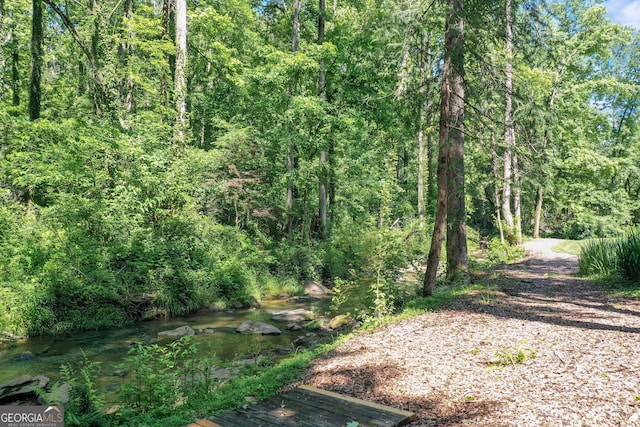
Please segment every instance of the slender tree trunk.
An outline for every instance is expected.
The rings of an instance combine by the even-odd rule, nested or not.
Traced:
[[[327,178],[328,174],[325,172],[327,160],[327,152],[323,150],[320,154],[319,163],[320,173],[319,196],[319,205],[320,227],[320,236],[321,240],[326,240],[328,236],[328,211],[327,188]]]
[[[4,53],[4,49],[0,49],[0,76],[4,75],[5,68],[7,65],[7,59]],[[0,36],[4,35],[4,0],[0,0]],[[7,46],[11,46],[11,32],[9,32],[6,39],[1,42],[6,44]],[[4,87],[0,87],[0,91],[4,92]],[[0,94],[0,100],[2,100],[2,94]],[[0,78],[0,82],[3,80]]]
[[[538,185],[537,189],[536,204],[535,210],[534,221],[533,238],[537,240],[540,236],[540,229],[542,209],[543,199],[543,189],[541,185]]]
[[[318,37],[317,44],[321,46],[323,45],[325,36],[326,6],[326,0],[319,0],[318,32]],[[326,80],[325,63],[323,59],[320,59],[319,64],[318,87],[318,91],[320,99],[326,100]],[[297,25],[299,26],[299,22]]]
[[[326,170],[327,156],[327,151],[323,148],[320,153],[319,164],[320,179],[319,182],[319,206],[320,228],[320,239],[325,241],[328,237],[328,212],[327,189],[328,174]],[[326,0],[319,0],[318,33],[318,44],[321,45],[324,43],[325,33],[325,24]],[[325,63],[322,58],[319,62],[318,91],[320,99],[326,101],[326,82]]]
[[[12,106],[20,106],[20,73],[19,62],[20,56],[19,49],[16,37],[12,30],[10,37],[11,39],[11,44],[12,48],[11,55],[12,61],[11,59],[12,77],[11,81],[12,99]]]
[[[494,187],[494,199],[496,218],[497,224],[499,231],[500,239],[501,243],[505,243],[505,239],[501,215],[501,206],[500,201],[499,188],[497,183],[500,177],[499,174],[499,158],[497,154],[492,147],[492,152],[493,172],[496,183]],[[491,146],[495,148],[495,133],[492,125],[491,134]],[[488,115],[493,119],[493,111]]]
[[[287,234],[290,240],[293,238],[294,209],[294,185],[293,181],[294,161],[294,154],[293,152],[294,148],[291,142],[288,147],[287,154],[287,172],[288,176],[287,187],[287,213],[288,217],[287,222]]]
[[[519,246],[523,241],[522,233],[521,198],[520,177],[518,161],[518,157],[516,152],[514,152],[513,157],[513,163],[514,193],[514,212],[515,216],[514,221],[515,232],[516,242]]]
[[[175,40],[175,9],[173,0],[163,0],[162,13],[162,36],[167,40]],[[169,53],[166,58],[169,66],[169,73],[162,72],[160,84],[160,92],[166,107],[170,108],[171,103],[170,101],[171,97],[170,93],[173,82],[171,82],[175,75],[175,55]]]
[[[42,4],[41,0],[32,0],[32,34],[31,53],[32,59],[29,104],[29,112],[30,120],[34,121],[40,118],[41,108],[41,78],[43,63],[43,25]]]
[[[403,98],[406,94],[409,76],[409,62],[411,50],[413,43],[413,34],[414,30],[413,25],[409,25],[405,39],[403,49],[403,54],[401,62],[400,71],[398,77],[398,85],[396,91],[396,98]]]
[[[440,124],[440,134],[438,160],[437,181],[438,193],[434,226],[430,248],[427,260],[427,264],[423,287],[423,296],[430,296],[434,293],[441,253],[442,245],[445,235],[447,204],[447,169],[448,149],[446,140],[447,136],[446,124],[443,130],[443,119],[446,119],[446,113],[442,110],[446,107],[444,102],[442,102]],[[449,80],[446,76],[442,82],[442,95],[445,96],[445,90],[449,90],[448,86]],[[450,67],[450,61],[445,63],[445,68]]]
[[[174,82],[176,118],[174,137],[176,146],[176,152],[181,153],[184,149],[186,136],[187,122],[186,100],[187,94],[186,80],[187,60],[187,0],[176,0],[176,36],[175,40],[176,46],[175,77]]]
[[[301,8],[300,1],[302,0],[294,0],[293,7],[293,13],[292,36],[292,53],[296,53],[299,47],[300,31],[300,6]]]
[[[540,237],[540,229],[542,212],[543,198],[543,187],[540,183],[537,188],[536,205],[534,216],[534,223],[533,238],[536,239]],[[558,72],[547,104],[549,109],[552,110],[559,85],[560,78],[565,68],[563,65]],[[545,128],[543,135],[542,153],[543,151],[542,160],[543,164],[546,160],[546,155],[545,151],[549,141],[549,130]]]
[[[85,95],[87,89],[86,84],[86,75],[85,66],[82,60],[77,61],[78,69],[77,84],[78,84],[77,89],[77,93],[79,97],[84,96],[84,93]]]
[[[131,25],[131,21],[133,14],[133,0],[126,0],[123,15],[124,20],[126,24],[126,31],[123,38],[124,39],[120,47],[120,52],[121,62],[126,73],[126,77],[121,84],[121,101],[124,107],[125,113],[130,114],[133,110],[133,91],[134,87],[133,74],[130,68],[131,42],[133,35]]]
[[[94,68],[94,73],[97,69],[101,69],[100,40],[101,35],[100,14],[98,0],[92,0],[90,4],[90,8],[93,15],[93,31],[91,35],[91,55],[93,59]],[[100,85],[94,80],[92,85],[93,87],[92,96],[93,112],[96,117],[101,117],[103,113],[103,109],[104,99]]]
[[[447,275],[451,278],[466,276],[468,268],[468,257],[466,233],[466,217],[464,167],[464,104],[465,100],[464,79],[464,37],[463,0],[452,0],[455,18],[453,24],[454,29],[450,46],[452,60],[451,73],[451,94],[449,110],[449,137],[447,189],[447,238],[446,242],[447,256]]]
[[[424,227],[424,218],[425,214],[424,199],[424,155],[425,99],[425,51],[427,42],[424,34],[421,35],[421,43],[419,67],[420,71],[419,84],[419,100],[418,104],[419,114],[419,125],[417,138],[418,142],[418,157],[417,161],[418,165],[417,188],[417,204],[419,224],[420,229]]]
[[[512,42],[512,21],[511,0],[506,0],[506,51],[505,86],[506,90],[505,99],[505,141],[504,164],[503,187],[502,210],[507,229],[508,240],[512,243],[514,232],[514,220],[511,208],[511,195],[512,163],[513,153],[515,146],[515,137],[512,113],[512,53],[513,49]]]
[[[287,172],[288,176],[287,189],[287,213],[288,217],[287,222],[287,232],[289,239],[293,239],[294,219],[295,215],[294,211],[295,207],[295,195],[296,191],[293,179],[293,173],[296,168],[295,150],[296,151],[294,143],[290,141],[287,151]],[[293,8],[292,39],[292,53],[296,54],[299,46],[300,30],[300,23],[299,19],[300,11],[300,0],[294,0]],[[295,81],[292,85],[292,94],[296,85],[295,86]]]
[[[335,143],[332,137],[329,142],[328,153],[328,210],[328,217],[329,228],[333,223],[333,208],[335,205],[336,185],[335,184]]]
[[[435,191],[434,180],[435,176],[434,159],[434,154],[435,148],[433,142],[433,132],[430,130],[427,134],[427,142],[426,146],[427,158],[427,198],[429,206],[435,198]],[[432,79],[436,76],[432,75],[433,63],[433,59],[431,53],[431,46],[430,41],[431,37],[431,33],[428,34],[429,41],[427,45],[427,65],[429,72],[429,78],[427,82],[427,103],[426,114],[427,120],[426,127],[430,129],[433,123],[433,97],[431,93],[431,85]]]
[[[463,17],[463,0],[448,0],[449,8],[445,38],[445,54],[441,92],[441,104],[438,171],[438,196],[435,223],[427,263],[427,268],[423,285],[423,295],[428,296],[433,295],[448,215],[452,215],[450,227],[455,229],[448,234],[447,240],[452,239],[452,244],[447,243],[447,253],[453,257],[453,264],[449,264],[449,274],[456,274],[461,270],[466,269],[466,232],[464,228],[464,196],[463,163],[462,161],[464,136],[463,122],[464,114],[463,59],[464,50],[463,39],[464,22]],[[453,195],[453,206],[448,198]],[[464,243],[460,244],[460,237],[464,237]]]

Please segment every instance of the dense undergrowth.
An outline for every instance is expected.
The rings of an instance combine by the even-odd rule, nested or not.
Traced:
[[[110,328],[146,318],[184,315],[207,306],[243,306],[268,294],[299,293],[301,282],[329,277],[349,280],[377,275],[383,280],[391,280],[410,262],[426,254],[426,234],[416,231],[408,220],[398,227],[379,227],[377,216],[364,214],[356,218],[345,217],[334,225],[330,239],[322,240],[306,235],[287,237],[275,212],[254,213],[262,205],[273,205],[272,200],[242,200],[247,194],[252,179],[231,200],[228,193],[230,160],[235,155],[222,149],[206,151],[189,146],[177,157],[167,139],[171,127],[147,121],[125,132],[92,120],[70,119],[53,122],[43,120],[33,123],[5,115],[0,117],[5,139],[0,166],[0,259],[5,260],[0,268],[0,330],[24,335],[59,334],[73,330]]]
[[[617,238],[596,240],[590,241],[583,247],[579,259],[579,269],[581,274],[593,276],[611,281],[622,281],[626,282],[626,287],[633,288],[638,288],[640,285],[640,231],[636,230]]]

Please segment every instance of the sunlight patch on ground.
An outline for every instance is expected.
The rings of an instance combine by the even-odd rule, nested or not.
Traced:
[[[561,240],[555,245],[551,247],[551,250],[558,253],[564,253],[579,256],[583,246],[589,241],[587,240]]]

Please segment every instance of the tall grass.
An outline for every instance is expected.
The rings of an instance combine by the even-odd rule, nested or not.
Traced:
[[[611,277],[620,276],[629,281],[640,283],[640,230],[636,230],[626,235],[614,239],[596,240],[588,242],[582,249],[579,259],[579,270],[581,274],[602,277]]]
[[[635,282],[640,283],[640,231],[636,230],[635,232],[630,234],[622,241],[618,244],[618,257],[619,267],[625,277]]]

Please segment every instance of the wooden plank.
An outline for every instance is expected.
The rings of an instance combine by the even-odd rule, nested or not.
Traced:
[[[385,412],[408,418],[408,421],[413,421],[417,417],[414,413],[383,405],[377,403],[355,398],[325,390],[320,389],[310,386],[302,385],[296,388],[298,389],[308,391],[308,392],[326,396],[336,399],[354,403],[360,405],[367,406],[371,408],[375,408]]]
[[[308,386],[300,386],[295,389],[254,404],[247,408],[210,417],[206,421],[213,424],[200,424],[201,421],[185,427],[254,427],[258,426],[309,427],[332,427],[344,425],[351,421],[356,421],[362,426],[379,426],[388,427],[401,426],[415,419],[415,414],[375,403]]]
[[[315,427],[336,427],[336,421],[328,414],[323,414],[309,411],[307,407],[297,408],[293,408],[287,403],[282,408],[282,395],[255,404],[245,410],[238,410],[234,412],[216,415],[210,418],[226,427],[241,427],[250,426],[254,427],[259,425],[268,426]]]
[[[297,389],[287,393],[288,402],[297,401],[309,407],[308,412],[319,411],[328,411],[335,417],[336,421],[357,421],[362,424],[373,426],[400,426],[406,423],[416,416],[412,413],[404,411],[398,413],[390,408],[377,404],[363,400],[335,394],[331,395],[327,395],[324,393],[318,393],[312,390],[305,390]]]
[[[206,419],[203,419],[190,424],[185,427],[224,427],[211,421]]]
[[[213,422],[213,421],[205,419],[197,421],[194,425],[197,427],[224,427],[219,424]]]
[[[361,425],[376,426],[383,426],[387,427],[396,425],[403,419],[394,419],[393,415],[373,410],[365,406],[350,404],[344,404],[337,400],[331,401],[330,402],[322,399],[316,399],[313,395],[298,393],[287,393],[287,404],[291,406],[295,405],[299,405],[309,413],[327,412],[336,422],[358,421]]]
[[[296,413],[294,419],[298,426],[319,427],[334,427],[344,425],[346,422],[355,420],[351,417],[346,417],[343,413],[334,411],[334,408],[330,405],[322,405],[318,406],[309,404],[308,398],[301,399],[300,396],[296,396],[292,390],[279,396],[276,402],[279,406],[283,407],[284,410],[288,409]]]
[[[256,427],[255,422],[252,422],[239,416],[239,414],[235,412],[231,412],[229,413],[225,413],[210,417],[207,419],[219,424],[220,426],[229,427]]]

